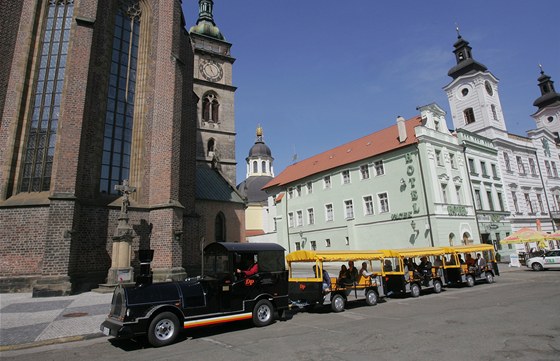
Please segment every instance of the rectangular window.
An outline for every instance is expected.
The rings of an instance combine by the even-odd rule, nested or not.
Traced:
[[[350,182],[350,172],[349,170],[346,170],[342,171],[342,180],[343,184],[349,184]]]
[[[295,249],[297,250],[301,250],[301,243],[299,242],[295,242]]]
[[[464,114],[465,124],[470,124],[475,122],[475,117],[474,113],[473,108],[468,108],[464,110]]]
[[[456,191],[457,203],[460,204],[462,203],[461,198],[461,190],[460,186],[456,186]]]
[[[290,228],[294,227],[294,216],[293,212],[289,212],[291,213],[288,213],[289,226]]]
[[[346,219],[352,219],[354,218],[353,201],[351,200],[348,200],[344,201]]]
[[[503,197],[502,193],[500,193],[498,192],[497,194],[499,206],[499,211],[504,211],[504,208]]]
[[[486,163],[482,161],[480,162],[481,168],[481,172],[483,177],[488,177],[488,175],[486,167]]]
[[[552,176],[551,172],[551,168],[550,163],[548,160],[545,160],[545,166],[548,178]]]
[[[518,168],[518,170],[520,174],[526,174],[525,171],[524,165],[521,157],[519,156],[516,157]]]
[[[491,164],[491,167],[492,175],[495,179],[499,179],[497,171],[497,168],[495,164]]]
[[[492,193],[491,191],[487,191],[486,193],[488,201],[490,211],[494,211],[494,204],[493,200]]]
[[[556,165],[557,164],[553,161],[551,161],[552,173],[553,177],[558,177],[558,173]]]
[[[297,217],[297,226],[299,227],[303,226],[303,212],[300,210],[299,209],[296,213]]]
[[[385,174],[384,169],[384,165],[382,160],[378,161],[377,160],[374,164],[377,176],[383,175]]]
[[[294,197],[294,191],[293,187],[290,187],[288,190],[288,198],[291,199]]]
[[[325,239],[325,247],[331,247],[331,240],[329,239]]]
[[[536,175],[536,169],[534,159],[530,158],[529,157],[529,161],[530,171],[532,175]]]
[[[555,195],[556,205],[556,209],[559,210],[560,210],[560,195]]]
[[[505,151],[503,154],[505,166],[507,171],[511,171],[511,166],[509,156]]]
[[[383,213],[389,212],[389,207],[388,194],[386,192],[378,194],[379,208],[380,212]]]
[[[334,219],[333,208],[332,204],[327,204],[325,207],[325,218],[327,222],[333,221]]]
[[[515,212],[518,213],[519,213],[519,207],[517,197],[515,192],[512,192],[512,199],[514,204]]]
[[[313,187],[312,182],[308,182],[306,186],[307,186],[307,193],[308,195],[313,193]]]
[[[468,164],[469,170],[471,174],[477,174],[476,171],[474,159],[470,158],[468,160]]]
[[[530,195],[527,193],[524,194],[524,195],[526,203],[527,209],[531,212],[529,213],[534,213],[534,211],[532,203],[530,199]]]
[[[539,207],[541,213],[545,213],[545,210],[543,204],[542,197],[540,193],[537,194],[537,199]]]
[[[482,209],[482,205],[481,198],[480,190],[476,189],[475,192],[475,206],[478,210]]]
[[[316,250],[317,249],[316,245],[316,241],[311,241],[310,244],[311,244],[311,248],[312,250]]]
[[[324,185],[324,189],[330,189],[331,187],[331,181],[330,176],[325,176],[323,179]]]
[[[442,166],[441,151],[437,150],[435,150],[435,152],[436,162],[438,166]]]
[[[495,238],[498,251],[502,250],[502,246],[500,242],[501,238],[500,237],[500,233],[498,232],[495,233]]]
[[[447,204],[448,202],[447,195],[447,191],[446,189],[447,185],[445,184],[441,184],[442,196],[443,203]]]
[[[364,214],[367,215],[373,215],[374,213],[374,209],[372,196],[365,196],[363,197],[364,207]]]
[[[458,168],[457,167],[455,160],[455,154],[450,153],[449,155],[450,163],[451,167],[454,169]]]
[[[314,210],[313,208],[309,208],[308,210],[307,208],[308,219],[308,223],[309,225],[313,225],[314,223]]]
[[[301,197],[302,192],[301,185],[299,185],[296,187],[296,191],[297,197]]]
[[[366,165],[361,165],[360,168],[361,179],[368,179],[370,178],[369,171],[369,167],[366,163]]]

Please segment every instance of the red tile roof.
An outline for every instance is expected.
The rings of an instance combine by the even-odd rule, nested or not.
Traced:
[[[398,139],[398,129],[396,124],[392,126],[376,132],[306,159],[289,166],[277,176],[268,182],[262,189],[285,185],[315,174],[349,164],[381,154],[416,143],[417,143],[414,128],[422,124],[420,115],[405,121],[407,136],[406,142],[400,143]]]
[[[261,235],[263,235],[265,234],[264,230],[246,230],[245,235],[246,233],[246,237]]]

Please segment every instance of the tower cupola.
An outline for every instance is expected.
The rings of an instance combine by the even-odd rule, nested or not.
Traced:
[[[539,108],[539,110],[550,105],[560,101],[560,94],[555,91],[554,87],[554,83],[549,75],[545,74],[543,69],[541,65],[539,65],[541,70],[540,73],[540,77],[538,78],[539,86],[541,92],[541,96],[534,101],[533,105]]]
[[[465,74],[472,73],[479,71],[483,72],[487,71],[486,66],[476,61],[472,56],[472,49],[469,44],[469,42],[462,38],[457,27],[458,40],[455,42],[453,51],[455,55],[456,59],[457,65],[449,70],[448,75],[455,79]]]
[[[199,0],[199,16],[197,21],[195,25],[190,28],[189,32],[207,36],[213,38],[224,41],[225,38],[219,29],[216,25],[213,18],[213,0]]]

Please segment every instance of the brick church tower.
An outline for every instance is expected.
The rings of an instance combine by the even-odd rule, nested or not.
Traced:
[[[194,53],[181,8],[181,1],[173,0],[24,0],[1,2],[0,39],[2,62],[0,69],[0,259],[0,290],[33,290],[35,295],[61,295],[89,289],[104,281],[111,263],[111,248],[122,201],[114,186],[126,180],[137,189],[131,196],[128,212],[134,233],[132,244],[132,267],[138,267],[136,250],[150,248],[156,250],[152,264],[155,280],[184,278],[186,268],[191,261],[188,244],[195,240],[191,230],[196,228],[195,204],[196,98],[193,92]]]

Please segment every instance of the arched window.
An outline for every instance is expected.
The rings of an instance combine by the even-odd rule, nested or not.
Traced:
[[[253,161],[253,173],[257,173],[258,171],[258,165],[257,161]]]
[[[262,161],[262,173],[266,173],[267,171],[266,161]]]
[[[455,234],[454,233],[450,233],[448,237],[449,237],[449,245],[452,246],[454,245]]]
[[[466,124],[470,124],[475,122],[475,118],[473,108],[468,108],[464,110],[465,125]]]
[[[136,86],[138,66],[138,49],[140,45],[141,13],[139,1],[122,2],[116,14],[113,42],[111,68],[107,101],[100,182],[100,193],[116,193],[114,186],[123,180],[128,179],[131,167],[131,149],[132,145]]]
[[[217,94],[213,92],[208,92],[203,96],[202,103],[202,117],[203,121],[208,122],[215,122],[215,123],[219,122],[219,102],[217,98]]]
[[[223,213],[219,212],[216,217],[215,220],[215,241],[218,242],[224,242],[226,239],[226,228],[225,217]]]
[[[52,167],[55,147],[66,62],[74,5],[72,1],[50,1],[47,10],[46,21],[42,39],[40,55],[38,59],[38,74],[33,96],[34,101],[29,124],[20,188],[20,192],[37,192],[50,190]]]
[[[209,156],[213,155],[213,154],[215,150],[215,142],[214,138],[212,138],[208,140],[207,147],[207,155]]]
[[[471,243],[471,240],[470,242],[471,237],[469,233],[468,232],[464,232],[463,235],[462,243],[463,245],[467,245]]]
[[[491,106],[491,109],[493,117],[494,120],[498,121],[498,117],[495,105],[493,103]]]

